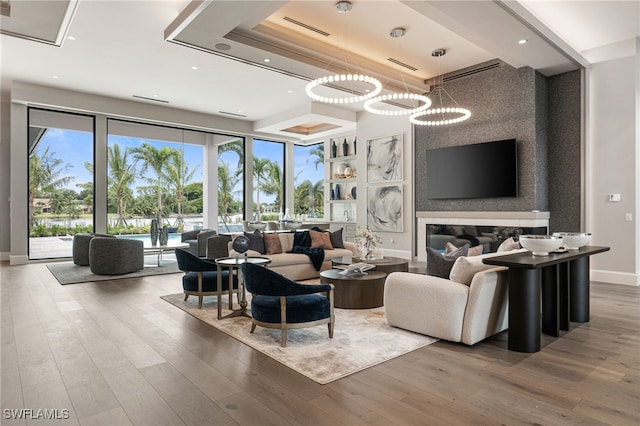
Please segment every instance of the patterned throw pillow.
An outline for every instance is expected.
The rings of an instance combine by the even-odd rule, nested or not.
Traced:
[[[265,254],[265,249],[264,240],[262,235],[259,230],[255,230],[254,233],[250,233],[244,232],[244,234],[249,240],[249,249],[256,251],[262,254]]]
[[[458,257],[466,256],[470,245],[466,244],[455,251],[449,254],[444,254],[430,247],[427,247],[427,261],[426,274],[429,275],[448,279],[454,263]]]
[[[269,255],[283,253],[280,237],[277,233],[263,233],[263,237],[265,249],[265,254]]]
[[[321,248],[325,250],[332,250],[333,248],[330,238],[330,233],[326,232],[316,231],[312,229],[308,231],[311,238],[311,248]]]

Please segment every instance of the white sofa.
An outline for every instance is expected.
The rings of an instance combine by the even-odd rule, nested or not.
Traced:
[[[278,234],[282,247],[283,253],[275,254],[262,254],[253,250],[246,251],[248,256],[260,256],[269,257],[272,261],[267,267],[277,272],[294,281],[318,278],[321,271],[331,269],[331,259],[342,256],[355,256],[360,255],[354,243],[347,242],[343,242],[345,248],[336,248],[332,250],[324,250],[325,257],[320,271],[315,269],[309,257],[305,254],[293,253],[287,253],[293,249],[294,233],[284,232]],[[232,241],[229,244],[229,255],[234,256],[240,254],[232,248]]]
[[[389,275],[385,281],[384,304],[386,317],[389,325],[446,340],[471,345],[508,328],[508,297],[507,268],[482,264],[482,258],[497,255],[493,253],[488,255],[458,258],[448,279],[412,273],[396,272]]]

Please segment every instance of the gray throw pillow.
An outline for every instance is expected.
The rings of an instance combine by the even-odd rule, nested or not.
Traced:
[[[448,279],[452,268],[457,258],[462,256],[466,256],[469,248],[469,244],[465,244],[453,252],[445,255],[437,250],[427,246],[427,261],[426,274],[443,278]]]
[[[249,240],[249,249],[256,251],[262,254],[266,253],[264,241],[263,237],[259,230],[255,230],[254,233],[250,233],[244,232],[244,234]]]
[[[338,230],[333,232],[330,232],[330,240],[333,247],[334,248],[344,248],[343,239],[343,227]]]

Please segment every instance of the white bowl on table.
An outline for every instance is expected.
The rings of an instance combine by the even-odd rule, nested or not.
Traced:
[[[286,227],[290,230],[294,231],[301,228],[302,226],[302,222],[298,221],[291,221],[286,223]]]
[[[519,235],[519,241],[523,248],[524,248],[531,252],[535,256],[547,256],[551,252],[558,250],[563,244],[563,236],[545,235]]]
[[[263,230],[267,227],[267,223],[265,222],[249,222],[248,225],[249,228],[255,230]]]
[[[581,247],[587,245],[590,241],[591,237],[591,233],[569,232],[556,232],[552,234],[555,236],[560,236],[563,238],[563,242],[562,246],[568,250],[577,250]]]

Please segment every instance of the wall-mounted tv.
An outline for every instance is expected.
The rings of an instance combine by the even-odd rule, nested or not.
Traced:
[[[489,198],[494,197],[518,197],[518,181],[517,144],[515,139],[504,140],[457,146],[442,148],[430,149],[426,151],[427,165],[427,199]]]

